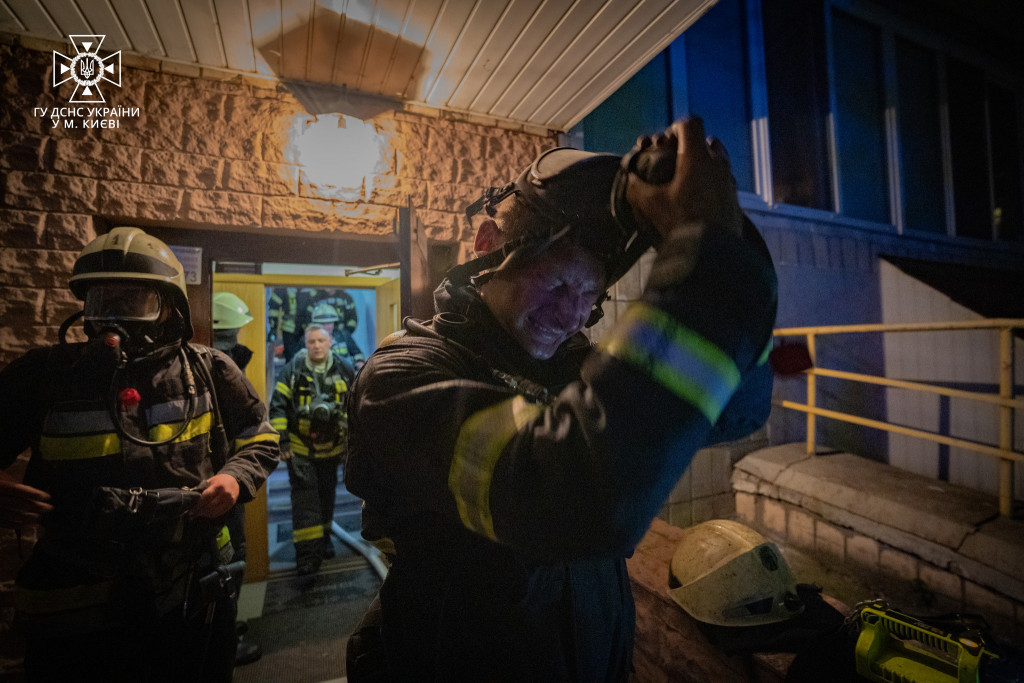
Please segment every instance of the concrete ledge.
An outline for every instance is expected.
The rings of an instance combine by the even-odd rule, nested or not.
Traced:
[[[1024,521],[999,517],[996,497],[843,453],[808,456],[801,442],[755,451],[736,463],[732,478],[738,518],[780,539],[838,563],[848,563],[879,574],[922,584],[931,591],[956,601],[962,610],[979,612],[1000,625],[1007,636],[1019,637],[1024,628]]]
[[[807,456],[801,443],[773,447],[752,453],[738,463],[735,469],[757,475],[762,480],[812,501],[820,501],[878,523],[893,526],[926,540],[949,547],[957,547],[984,522],[998,515],[998,503],[992,496],[959,486],[941,482],[846,453]]]

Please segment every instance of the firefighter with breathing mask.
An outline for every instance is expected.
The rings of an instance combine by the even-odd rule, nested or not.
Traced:
[[[718,141],[706,141],[702,123],[695,118],[641,143],[625,158],[562,148],[546,151],[508,184],[491,188],[466,211],[475,223],[477,258],[452,269],[433,295],[437,315],[426,321],[406,319],[403,331],[382,343],[357,376],[349,401],[350,440],[345,484],[364,500],[363,535],[387,550],[392,565],[374,605],[347,645],[349,681],[625,681],[629,677],[635,615],[625,562],[699,447],[741,437],[763,424],[770,410],[771,370],[765,361],[776,309],[776,278],[766,247],[754,227],[742,214],[724,148]],[[594,348],[580,331],[598,318],[605,293],[651,245],[657,251],[640,301],[618,315]]]
[[[278,461],[278,439],[252,386],[224,353],[188,342],[193,333],[182,265],[166,245],[138,228],[118,227],[88,243],[74,264],[69,286],[85,307],[62,324],[59,344],[30,351],[0,371],[0,467],[6,469],[25,449],[32,449],[23,483],[0,472],[0,524],[12,528],[40,525],[39,539],[20,571],[15,584],[15,621],[26,637],[25,667],[29,680],[230,681],[236,644],[234,601],[240,568],[230,563],[231,543],[221,518],[237,503],[250,501]],[[88,342],[67,343],[67,330],[82,315]]]

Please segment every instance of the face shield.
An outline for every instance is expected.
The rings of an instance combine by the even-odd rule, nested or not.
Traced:
[[[128,282],[112,282],[97,283],[90,286],[86,293],[84,307],[84,320],[94,323],[114,322],[151,323],[159,320],[162,308],[162,299],[160,293],[150,285]]]

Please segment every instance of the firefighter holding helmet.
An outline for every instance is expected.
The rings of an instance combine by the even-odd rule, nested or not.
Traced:
[[[231,543],[221,518],[237,503],[250,501],[278,461],[278,438],[252,385],[223,352],[188,342],[193,333],[182,265],[166,245],[138,228],[118,227],[88,243],[75,262],[69,287],[85,306],[61,326],[59,344],[32,350],[0,371],[0,468],[6,469],[25,449],[32,449],[23,484],[4,474],[0,480],[0,524],[7,527],[41,526],[40,538],[19,573],[15,585],[16,623],[26,637],[25,669],[30,680],[231,680],[236,640],[234,597],[239,569],[230,563]],[[66,333],[77,317],[83,316],[87,342],[68,343]]]
[[[410,319],[372,354],[353,384],[348,405],[350,436],[345,485],[364,501],[362,536],[388,549],[391,566],[376,603],[347,644],[347,680],[485,681],[627,681],[630,676],[635,614],[625,562],[698,448],[749,434],[768,418],[772,381],[764,352],[771,339],[776,306],[776,278],[766,246],[740,209],[725,150],[718,141],[706,141],[702,122],[694,118],[640,143],[626,158],[558,147],[544,152],[508,182],[488,188],[466,211],[476,230],[475,258],[452,268],[434,293],[435,315],[429,320]],[[641,299],[612,322],[595,348],[581,331],[598,319],[607,291],[652,245],[656,252]]]

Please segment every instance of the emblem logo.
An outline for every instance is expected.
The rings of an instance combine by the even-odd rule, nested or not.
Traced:
[[[75,55],[70,57],[53,50],[53,87],[58,86],[70,80],[75,80],[76,86],[69,102],[74,103],[101,103],[106,102],[99,86],[102,80],[121,88],[121,51],[102,58],[97,54],[106,35],[68,35],[76,51]]]

